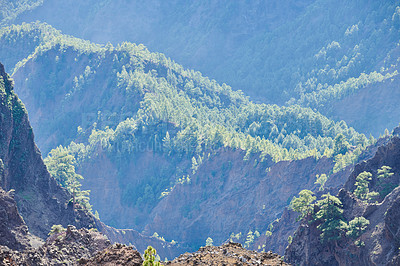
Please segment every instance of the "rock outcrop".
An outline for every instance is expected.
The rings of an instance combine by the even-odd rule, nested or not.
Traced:
[[[271,252],[263,252],[259,253],[254,251],[245,250],[240,244],[231,242],[220,246],[208,246],[200,248],[197,252],[184,254],[172,261],[165,263],[165,265],[177,266],[184,265],[290,265],[283,261],[283,257],[280,256]]]
[[[23,219],[18,212],[17,205],[13,197],[14,191],[5,192],[1,187],[0,190],[0,246],[6,247],[12,250],[16,250],[21,251],[32,247],[36,247],[44,242],[39,238],[30,234],[26,225]]]
[[[99,252],[94,256],[88,260],[84,259],[79,260],[79,265],[93,266],[102,265],[115,265],[138,266],[142,266],[143,260],[139,252],[128,246],[120,244],[115,244]]]
[[[97,252],[103,250],[110,245],[110,241],[102,234],[93,230],[81,229],[77,229],[73,226],[68,226],[67,230],[50,236],[43,245],[35,249],[30,248],[20,252],[3,247],[0,246],[0,262],[4,263],[1,265],[77,265],[79,260],[86,260],[93,256]]]

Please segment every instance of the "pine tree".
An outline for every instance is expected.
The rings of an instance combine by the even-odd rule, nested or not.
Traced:
[[[297,222],[298,221],[302,219],[308,215],[313,210],[312,203],[315,201],[316,197],[315,197],[313,192],[309,190],[303,190],[299,192],[299,197],[297,198],[294,196],[290,204],[290,208],[295,211],[300,213],[299,217],[297,218]]]
[[[206,246],[213,246],[213,241],[211,237],[208,237],[206,240]]]
[[[334,143],[334,154],[335,156],[339,154],[340,154],[344,155],[348,150],[349,146],[350,146],[346,139],[346,138],[343,134],[339,133],[335,138]]]
[[[367,227],[370,223],[366,218],[362,217],[355,217],[354,219],[350,221],[348,226],[348,230],[346,234],[348,236],[355,239],[359,237],[365,231]],[[364,243],[360,240],[361,241],[356,241],[355,244],[360,247],[364,245]]]
[[[392,169],[391,167],[387,166],[382,166],[379,170],[378,168],[377,174],[378,172],[378,178],[381,179],[385,179],[395,174],[389,171],[393,170]]]
[[[322,174],[320,175],[316,175],[317,178],[314,184],[319,184],[320,186],[319,191],[323,191],[325,189],[324,186],[328,178],[326,174]]]
[[[144,257],[144,261],[142,265],[145,266],[161,266],[160,262],[155,258],[157,258],[157,254],[155,249],[151,246],[147,246],[149,247],[145,250]]]
[[[355,186],[357,187],[354,191],[354,195],[358,198],[365,201],[370,200],[377,196],[379,194],[376,192],[369,192],[369,183],[372,179],[372,174],[368,172],[364,171],[357,176]]]
[[[317,227],[321,232],[320,236],[322,242],[336,241],[336,240],[340,239],[342,235],[347,227],[347,224],[343,220],[343,215],[342,217],[343,210],[341,201],[336,197],[329,194],[322,195],[323,199],[318,201],[317,204],[321,209],[316,213],[315,218],[321,221],[321,224]]]

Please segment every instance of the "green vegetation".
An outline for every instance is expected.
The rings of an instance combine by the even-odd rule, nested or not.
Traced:
[[[368,172],[364,171],[357,176],[355,186],[357,187],[354,191],[354,195],[358,198],[365,201],[369,201],[374,199],[379,194],[376,192],[370,192],[369,189],[369,183],[372,179],[372,174]]]
[[[334,142],[334,148],[333,155],[335,156],[340,154],[342,155],[346,154],[350,146],[345,137],[343,134],[339,134],[335,137]]]
[[[208,237],[206,240],[206,246],[213,246],[213,241],[211,237]]]
[[[385,179],[390,177],[394,175],[395,174],[391,172],[392,168],[388,166],[382,166],[379,170],[378,168],[377,174],[378,172],[378,178],[381,179]]]
[[[391,172],[392,168],[388,166],[382,166],[377,172],[378,181],[377,182],[378,186],[377,190],[379,194],[382,199],[386,197],[397,185],[391,181],[390,182],[390,177],[394,175],[394,174],[395,173]]]
[[[80,190],[81,185],[79,180],[84,178],[75,172],[75,160],[73,156],[68,152],[69,151],[61,146],[51,151],[49,155],[44,161],[50,174],[55,178],[58,183],[64,187],[70,192],[72,196],[72,200],[74,208],[76,208],[76,203],[91,211],[92,207],[89,203],[89,190]]]
[[[370,222],[366,218],[362,217],[355,217],[354,219],[350,221],[348,226],[348,230],[346,234],[348,236],[355,239],[362,235],[362,234],[366,229]],[[359,247],[364,246],[364,245],[363,241],[359,240],[358,240],[354,243]]]
[[[66,231],[66,229],[61,225],[53,225],[51,228],[50,232],[47,234],[50,236],[52,235],[61,233]]]
[[[299,192],[299,197],[297,198],[294,196],[290,204],[290,208],[295,211],[300,213],[296,220],[298,221],[302,219],[312,213],[313,209],[313,204],[312,204],[316,199],[313,192],[309,190],[303,190]]]
[[[144,260],[142,265],[145,266],[161,266],[159,256],[158,256],[156,251],[152,246],[148,246],[144,253]]]
[[[36,127],[39,145],[45,142],[47,146],[43,150],[45,154],[55,145],[63,144],[68,154],[74,156],[74,166],[92,160],[101,153],[105,153],[121,169],[120,178],[124,203],[143,210],[150,209],[160,200],[160,196],[166,196],[178,184],[190,184],[190,175],[196,172],[205,157],[224,147],[245,150],[247,159],[250,154],[258,154],[260,162],[271,159],[275,161],[300,159],[312,156],[316,158],[336,155],[334,172],[354,162],[369,142],[365,136],[348,127],[343,121],[335,122],[308,108],[303,108],[297,105],[282,107],[275,105],[257,104],[252,102],[240,91],[235,91],[226,84],[220,84],[192,70],[186,70],[162,54],[149,52],[143,45],[124,43],[115,47],[109,45],[104,47],[61,34],[47,25],[37,23],[3,28],[0,35],[0,45],[8,49],[13,45],[31,44],[23,50],[25,54],[11,55],[15,57],[26,56],[26,60],[20,60],[13,72],[22,71],[28,62],[35,61],[36,73],[25,82],[32,91],[31,105],[43,110],[42,123]],[[149,172],[135,187],[124,180],[124,166],[145,150],[151,150],[169,158],[170,164],[167,169]],[[79,100],[86,97],[95,99],[84,104]],[[352,144],[354,150],[344,149]]]
[[[290,235],[289,235],[287,240],[289,245],[292,243],[293,239],[294,238]]]
[[[235,87],[247,89],[247,93],[274,103],[282,103],[291,99],[311,108],[328,109],[331,102],[353,93],[371,83],[378,83],[394,73],[392,66],[397,64],[396,49],[399,31],[398,18],[398,3],[394,1],[378,1],[371,3],[325,0],[286,4],[278,2],[270,6],[251,1],[243,3],[228,3],[222,2],[211,3],[178,2],[171,5],[158,0],[154,5],[158,8],[150,8],[148,3],[127,3],[121,0],[110,1],[106,0],[90,0],[80,3],[57,3],[41,7],[33,20],[48,21],[57,25],[65,32],[70,32],[76,36],[85,36],[104,43],[111,40],[114,44],[132,38],[128,40],[148,44],[151,49],[165,52],[185,65],[193,67],[220,80],[227,81]],[[10,10],[15,10],[20,3],[25,2],[26,10],[43,1],[19,1],[6,1]],[[103,36],[99,36],[98,30],[104,23],[118,30],[108,31]],[[77,9],[88,16],[82,17],[77,16],[73,22],[69,20]],[[197,26],[193,28],[192,19],[198,20]],[[265,15],[273,11],[274,17]],[[129,25],[121,30],[120,25]]]
[[[2,26],[6,25],[14,20],[17,16],[26,11],[32,10],[39,6],[43,4],[43,0],[1,0],[0,3],[2,8],[0,10],[0,26]]]
[[[255,234],[252,233],[254,232],[250,230],[247,235],[246,240],[244,246],[245,248],[249,248],[252,243],[254,242],[255,238]],[[259,234],[258,235],[259,237]]]
[[[341,201],[336,197],[329,194],[322,195],[322,199],[316,202],[320,209],[315,215],[315,218],[322,222],[317,228],[321,231],[321,242],[327,242],[339,240],[343,235],[347,229],[347,225],[344,220],[342,215],[343,211]]]
[[[314,184],[318,184],[320,187],[319,186],[319,191],[323,191],[325,188],[325,184],[328,179],[328,176],[326,174],[322,174],[320,175],[316,175],[316,179],[317,178]]]

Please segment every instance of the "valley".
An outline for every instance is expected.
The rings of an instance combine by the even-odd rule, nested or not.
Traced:
[[[4,232],[15,245],[0,239],[0,245],[10,248],[0,251],[0,260],[8,258],[26,263],[57,263],[63,260],[73,263],[79,258],[65,254],[52,257],[52,251],[63,248],[73,250],[75,246],[67,241],[70,237],[99,239],[104,234],[109,241],[96,250],[87,242],[87,249],[77,255],[86,264],[110,260],[108,252],[142,265],[144,250],[150,245],[156,249],[160,259],[176,265],[207,263],[215,252],[224,252],[214,260],[232,262],[237,259],[225,252],[235,248],[254,265],[267,258],[296,265],[397,264],[397,212],[398,160],[397,151],[399,116],[399,36],[400,6],[395,2],[309,0],[305,1],[204,2],[174,1],[169,4],[156,0],[147,3],[116,1],[58,2],[32,0],[28,1],[0,1],[0,37],[1,87],[0,184],[7,208],[8,217],[14,217],[20,231]],[[321,216],[325,207],[330,208],[330,196],[340,212],[332,221],[341,225],[337,238],[324,240],[324,227],[328,220]],[[64,226],[65,241],[49,244],[48,233],[54,225]],[[368,219],[367,229],[352,234],[353,219]],[[313,201],[296,212],[295,199],[308,194]],[[393,171],[390,179],[383,179],[377,175],[387,166]],[[370,172],[373,178],[362,180],[358,177],[364,171]],[[72,16],[80,19],[71,22],[65,18]],[[230,241],[240,243],[237,247],[229,246]],[[260,252],[249,254],[245,249]]]

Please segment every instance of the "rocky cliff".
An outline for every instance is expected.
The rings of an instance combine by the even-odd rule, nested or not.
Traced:
[[[0,186],[5,190],[15,189],[15,199],[18,205],[18,209],[32,233],[40,237],[46,237],[50,229],[53,224],[61,224],[65,226],[72,223],[78,227],[84,227],[89,228],[94,227],[94,221],[92,217],[83,211],[74,212],[71,204],[68,204],[70,196],[65,190],[58,185],[48,172],[42,160],[41,154],[34,142],[34,137],[24,105],[13,91],[12,81],[8,75],[4,72],[4,67],[0,63],[0,169]]]
[[[253,243],[252,249],[256,250],[260,247],[265,250],[271,250],[279,254],[283,255],[288,245],[288,238],[294,234],[301,223],[297,220],[298,214],[290,209],[288,206],[283,211],[281,216],[271,224],[270,230],[272,234],[272,237],[270,237],[263,235]],[[308,189],[314,192],[318,198],[323,194],[328,192],[335,195],[344,187],[348,178],[354,171],[354,165],[350,165],[341,171],[330,175],[325,185],[325,191],[319,191],[319,187],[313,186],[315,187],[310,186]],[[358,162],[362,163],[374,157],[378,149],[386,145],[392,140],[390,136],[379,138],[376,143],[366,148],[358,158]]]
[[[302,221],[294,236],[292,244],[286,249],[285,258],[288,262],[299,265],[398,265],[400,256],[399,251],[400,244],[399,240],[400,190],[399,186],[400,154],[400,138],[395,136],[386,144],[379,147],[374,157],[355,166],[354,170],[350,175],[344,187],[337,195],[343,205],[343,219],[348,222],[356,217],[363,217],[369,220],[369,224],[366,229],[356,240],[363,241],[363,245],[356,245],[354,240],[343,234],[338,241],[330,242],[321,242],[320,235],[321,231],[317,227],[320,223],[309,217]],[[372,173],[372,179],[369,185],[370,191],[382,192],[383,184],[389,184],[392,190],[384,197],[381,192],[375,203],[370,203],[357,199],[352,192],[354,191],[356,178],[363,170]],[[377,176],[377,170],[383,166],[390,166],[394,174],[382,181]]]
[[[16,203],[13,197],[13,191],[6,192],[0,187],[0,246],[5,246],[13,250],[23,250],[41,243],[40,239],[33,236],[28,232],[28,228],[25,223],[23,219],[18,212]]]

